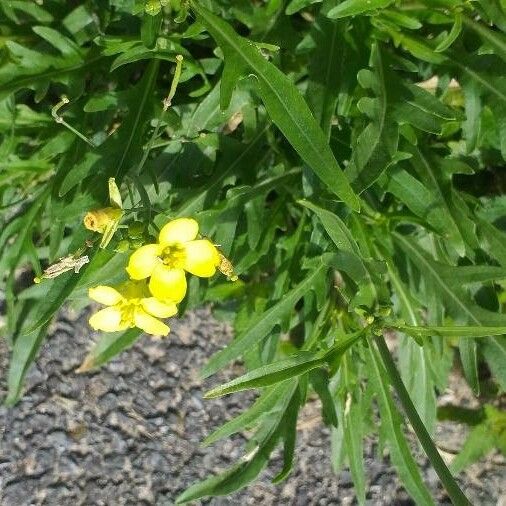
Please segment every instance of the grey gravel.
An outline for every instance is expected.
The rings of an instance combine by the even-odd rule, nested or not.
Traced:
[[[0,407],[0,505],[5,506],[46,505],[171,505],[180,492],[196,480],[220,471],[242,455],[244,436],[238,435],[208,448],[200,446],[200,441],[215,428],[245,408],[255,396],[251,392],[209,401],[202,398],[203,391],[215,383],[238,375],[242,371],[239,365],[229,367],[225,373],[203,385],[198,372],[209,356],[231,340],[229,328],[213,318],[208,310],[198,310],[173,323],[170,337],[161,341],[145,337],[105,367],[93,373],[78,374],[74,372],[97,336],[87,327],[86,314],[76,315],[67,310],[55,323],[35,365],[28,375],[24,398],[13,408]],[[293,474],[282,484],[275,486],[270,481],[280,467],[280,453],[276,452],[270,467],[254,485],[229,497],[204,500],[201,504],[224,505],[355,505],[351,474],[346,469],[335,475],[330,467],[330,431],[321,424],[318,401],[312,399],[302,413],[299,425],[297,460]],[[367,505],[409,505],[413,503],[402,488],[386,456],[378,457],[377,442],[366,440]],[[462,486],[475,505],[494,505],[505,498],[505,462],[495,455],[463,476]],[[424,469],[424,477],[439,505],[449,504],[436,475],[413,445]],[[466,433],[445,424],[438,426],[438,440],[459,446]],[[5,342],[0,341],[0,368],[6,372],[8,355]],[[5,374],[0,386],[0,394],[5,395]]]

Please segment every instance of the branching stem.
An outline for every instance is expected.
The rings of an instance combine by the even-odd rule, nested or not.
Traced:
[[[96,147],[94,143],[90,140],[83,134],[66,122],[60,114],[59,116],[59,110],[65,105],[69,104],[69,100],[64,94],[60,101],[51,109],[51,114],[56,123],[61,124],[72,132],[85,142],[92,147]]]

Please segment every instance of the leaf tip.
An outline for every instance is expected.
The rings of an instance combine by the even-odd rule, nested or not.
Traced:
[[[15,405],[18,401],[19,399],[19,395],[15,395],[9,394],[5,399],[3,403],[3,405],[7,407],[11,407]]]
[[[220,395],[217,389],[211,389],[203,394],[203,398],[206,399],[211,399],[219,397]]]

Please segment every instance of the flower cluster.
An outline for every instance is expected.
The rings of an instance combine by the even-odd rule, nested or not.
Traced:
[[[190,218],[180,218],[169,222],[161,229],[157,243],[144,245],[138,248],[130,257],[126,270],[129,275],[130,280],[117,287],[99,286],[89,289],[90,298],[106,306],[91,317],[89,323],[94,329],[109,332],[121,331],[128,328],[137,327],[150,334],[157,335],[167,335],[171,329],[159,319],[174,316],[177,312],[177,304],[183,300],[187,292],[186,272],[205,278],[213,276],[222,262],[222,257],[215,246],[207,239],[198,239],[199,226],[197,222]]]

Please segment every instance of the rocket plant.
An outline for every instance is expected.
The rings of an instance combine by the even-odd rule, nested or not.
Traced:
[[[5,403],[22,402],[24,379],[46,338],[50,324],[65,303],[89,313],[90,348],[76,351],[82,361],[78,374],[98,368],[134,344],[161,335],[170,354],[169,320],[206,304],[233,328],[235,338],[209,359],[201,374],[207,378],[237,362],[244,374],[205,393],[208,399],[254,388],[257,400],[221,427],[209,427],[205,445],[243,431],[249,439],[242,458],[231,467],[187,488],[175,501],[179,503],[236,492],[256,479],[279,447],[284,455],[273,481],[287,480],[296,462],[297,420],[308,400],[319,398],[322,422],[332,433],[327,457],[336,472],[349,467],[358,505],[366,502],[368,480],[363,457],[363,438],[379,435],[380,447],[396,468],[405,489],[417,504],[435,504],[433,493],[423,480],[411,435],[415,435],[453,504],[468,504],[463,476],[466,466],[491,451],[505,451],[506,417],[501,403],[506,387],[506,203],[504,192],[506,149],[506,16],[503,1],[401,0],[119,0],[75,2],[0,1],[0,268],[5,314],[1,331],[11,351]],[[469,409],[440,403],[451,371],[462,376],[477,399],[469,437],[453,460],[442,458],[435,431],[439,419],[469,423]]]

